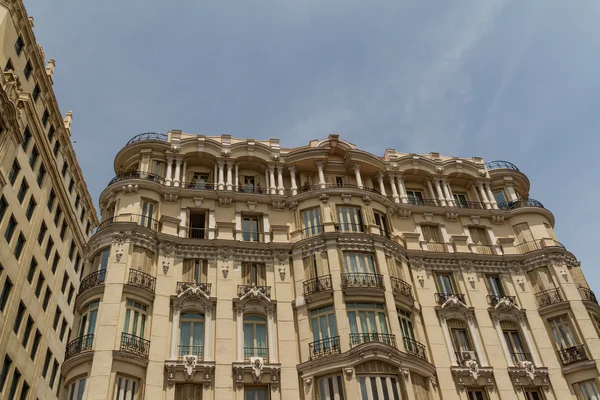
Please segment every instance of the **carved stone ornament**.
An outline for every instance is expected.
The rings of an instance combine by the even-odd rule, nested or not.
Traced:
[[[169,262],[165,260],[164,260],[162,264],[164,274],[166,275],[168,273],[169,269]]]
[[[279,273],[281,281],[284,281],[285,279],[286,274],[286,270],[284,266],[280,266],[278,270],[279,270]]]
[[[202,206],[204,199],[203,197],[193,197],[194,205],[196,207],[202,207]]]
[[[170,242],[161,242],[159,247],[164,257],[170,257],[175,249],[175,246]]]
[[[314,378],[312,377],[306,377],[308,378],[304,378],[304,383],[306,387],[310,387],[312,385],[313,381]]]
[[[401,218],[410,218],[412,214],[412,211],[407,209],[403,209],[399,208],[398,211],[398,216]]]
[[[243,379],[244,372],[243,367],[235,367],[234,370],[235,377],[236,383],[238,387],[239,388],[243,387],[244,383],[244,377]]]
[[[367,195],[366,195],[362,197],[363,202],[367,205],[370,204],[371,200],[371,197]]]
[[[460,260],[459,263],[460,266],[463,271],[467,272],[471,272],[472,269],[474,264],[472,260],[468,260],[468,259],[466,260]]]
[[[219,205],[223,207],[231,206],[232,202],[232,198],[230,197],[219,197]]]
[[[504,215],[493,215],[492,218],[492,223],[495,224],[503,224],[504,222]]]
[[[271,371],[271,388],[272,390],[276,390],[279,384],[280,378],[280,369],[278,368],[272,368]]]
[[[173,194],[165,193],[163,197],[166,202],[175,202],[178,200],[178,196],[177,194]]]
[[[212,381],[212,374],[214,370],[214,367],[209,366],[205,366],[204,373],[204,380],[203,382],[204,386],[210,386],[210,385]]]
[[[469,276],[468,279],[470,285],[473,290],[475,287],[475,278],[474,280],[473,276]]]
[[[427,212],[426,212],[423,214],[426,221],[428,222],[432,222],[433,218],[433,213]]]
[[[345,368],[344,371],[345,374],[347,379],[351,379],[353,375],[354,371],[354,369],[352,368]]]
[[[252,376],[255,383],[257,383],[261,381],[262,373],[264,365],[263,358],[261,357],[250,357],[250,362],[252,370]]]
[[[349,194],[341,194],[341,197],[344,204],[349,204],[352,196]]]
[[[121,259],[124,253],[123,249],[119,248],[120,249],[116,249],[115,254],[116,262],[120,262]]]
[[[522,278],[518,278],[517,281],[517,283],[523,292],[525,289],[525,283],[523,279]]]
[[[175,365],[168,365],[166,366],[167,370],[167,382],[170,387],[171,387],[174,385],[175,381]]]
[[[195,372],[195,368],[197,364],[198,358],[196,355],[188,355],[184,356],[184,364],[186,380],[192,380]]]
[[[473,223],[473,224],[478,225],[480,224],[480,216],[478,215],[471,215],[471,219]]]
[[[423,275],[419,275],[417,278],[419,283],[422,288],[424,287],[424,277]]]
[[[409,262],[411,267],[412,268],[418,271],[422,270],[424,265],[424,260],[421,258],[410,258]]]
[[[565,281],[566,282],[568,282],[568,274],[567,270],[563,269],[561,272],[561,275]]]
[[[137,193],[139,186],[136,184],[131,184],[127,185],[123,185],[121,188],[123,192],[128,193]]]
[[[126,233],[122,231],[121,231],[113,234],[112,238],[112,242],[117,245],[120,246],[121,246],[124,244],[127,237]]]
[[[256,209],[257,202],[256,201],[252,201],[248,200],[247,203],[249,212],[250,211],[255,211]]]
[[[224,279],[226,279],[228,275],[229,271],[229,266],[227,264],[223,264],[222,267],[222,274]]]
[[[272,204],[272,209],[275,210],[279,211],[284,210],[285,206],[285,201],[273,201]]]
[[[292,211],[295,211],[296,210],[298,206],[298,202],[296,201],[291,201],[288,206]]]
[[[446,212],[446,220],[449,221],[456,221],[458,218],[458,213],[454,212]]]
[[[406,368],[402,368],[401,370],[405,380],[409,380],[410,376],[410,370]]]
[[[320,199],[322,203],[327,203],[329,199],[329,195],[325,194],[321,194],[319,197],[319,199]]]

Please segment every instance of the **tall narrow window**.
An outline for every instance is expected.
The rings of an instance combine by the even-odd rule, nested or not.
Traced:
[[[2,291],[0,295],[0,312],[4,312],[13,287],[13,284],[11,280],[7,277],[4,284]]]
[[[202,385],[194,384],[175,384],[175,400],[189,400],[187,399],[202,400],[202,393],[203,389]]]
[[[242,237],[244,241],[258,242],[262,242],[264,238],[261,231],[259,218],[256,216],[246,216],[242,218]]]
[[[452,342],[455,352],[457,360],[461,365],[465,362],[473,360],[476,360],[476,355],[473,350],[472,341],[468,330],[463,321],[457,320],[448,320],[447,322],[451,335]]]
[[[46,378],[50,363],[52,359],[53,355],[53,354],[49,348],[46,351],[45,358],[42,371],[42,376],[44,379]]]
[[[318,400],[344,400],[344,389],[343,380],[341,375],[334,375],[332,376],[323,377],[318,379]]]
[[[200,283],[207,283],[207,260],[203,259],[191,259],[184,261],[182,278],[184,282],[193,283],[197,284]]]
[[[54,383],[58,372],[59,364],[57,360],[54,360],[49,383],[50,388],[52,388],[54,387]]]
[[[49,287],[46,287],[46,291],[45,292],[43,301],[42,305],[42,309],[45,311],[46,311],[51,297],[52,296],[52,292]]]
[[[35,211],[37,204],[35,200],[32,195],[30,198],[26,211],[26,217],[28,221],[31,221],[32,216]]]
[[[34,102],[38,102],[37,101],[41,92],[41,90],[38,84],[36,84],[32,93],[32,96],[34,100]]]
[[[363,232],[364,230],[362,216],[360,207],[337,206],[338,230],[342,232]]]
[[[47,206],[50,211],[52,211],[53,207],[56,197],[56,195],[53,189],[51,189],[48,200]]]
[[[521,253],[526,253],[532,251],[537,250],[542,247],[538,245],[538,244],[534,239],[532,232],[530,230],[528,223],[524,222],[513,226],[513,230],[514,230],[517,241],[516,248]]]
[[[23,134],[23,140],[21,144],[22,148],[24,152],[27,152],[28,146],[31,140],[32,136],[28,126],[27,126],[24,131]]]
[[[25,179],[23,179],[21,183],[20,187],[17,194],[17,198],[21,204],[22,204],[29,188],[29,187]]]
[[[395,340],[393,335],[389,335],[384,308],[383,304],[365,303],[347,303],[346,305],[350,331],[350,341],[351,346],[355,346],[365,342],[376,341],[395,346]]]
[[[310,315],[311,325],[313,337],[313,345],[311,351],[312,352],[311,357],[312,357],[339,352],[339,338],[337,329],[337,325],[335,317],[335,313],[332,305],[323,307],[317,309],[311,310]]]
[[[456,205],[458,207],[464,208],[468,208],[469,204],[467,198],[467,196],[465,194],[453,193],[453,197]]]
[[[5,355],[5,356],[1,372],[0,373],[0,394],[3,390],[12,364],[12,359],[7,355]]]
[[[494,199],[499,206],[502,207],[507,203],[506,197],[503,191],[494,191],[493,193]]]
[[[39,157],[39,152],[37,148],[38,147],[34,145],[32,152],[29,159],[29,164],[32,169],[34,169],[36,164]]]
[[[585,381],[579,383],[578,385],[584,400],[600,400],[600,394],[595,380],[589,380]],[[542,400],[541,396],[539,399]],[[533,399],[536,400],[538,399]]]
[[[188,313],[182,313],[180,319],[180,330],[179,353],[179,357],[183,357],[186,355],[195,355],[201,359],[203,358],[204,342],[204,314]]]
[[[23,38],[19,35],[15,43],[15,50],[17,54],[17,56],[20,56],[25,46],[25,44]]]
[[[13,327],[13,332],[17,335],[18,335],[20,328],[26,309],[26,308],[23,302],[20,302],[15,319]]]
[[[46,170],[42,162],[38,170],[38,173],[36,179],[38,186],[42,186],[44,179],[46,175]]]
[[[141,226],[152,229],[154,228],[155,222],[156,204],[152,202],[146,201],[142,201],[142,205]]]
[[[579,343],[579,341],[573,330],[568,317],[567,314],[548,319],[548,323],[551,329],[554,340],[556,345],[559,350],[568,349],[577,346]]]
[[[267,388],[265,387],[249,387],[244,389],[244,400],[268,400],[269,398],[269,393]]]
[[[304,237],[310,237],[322,233],[323,229],[322,228],[319,208],[315,208],[313,209],[302,211],[303,229]]]
[[[60,206],[57,206],[57,207],[54,218],[54,222],[55,226],[58,226],[59,224],[60,219],[62,215],[62,210]]]
[[[447,248],[446,244],[443,239],[439,226],[429,225],[421,225],[421,229],[423,234],[423,239],[427,246],[427,251],[440,252],[446,252]]]
[[[37,271],[38,264],[35,258],[36,257],[32,257],[28,271],[27,276],[27,281],[31,284],[35,275],[36,269]]]
[[[127,300],[124,328],[123,332],[137,337],[144,338],[147,315],[147,306],[132,300]]]
[[[495,305],[496,302],[505,296],[504,289],[499,275],[493,274],[486,274],[486,281],[489,292],[492,297],[494,302],[492,305]]]
[[[249,361],[251,357],[263,357],[264,362],[268,362],[267,330],[266,321],[262,316],[249,315],[244,317],[243,329],[244,333],[244,358]]]
[[[509,321],[502,321],[500,322],[503,333],[504,339],[510,354],[513,365],[518,365],[520,362],[531,361],[531,356],[527,351],[521,336],[519,328],[516,323]]]
[[[49,260],[54,246],[54,243],[51,237],[48,240],[47,245],[46,243],[45,256],[46,260]]]
[[[17,260],[19,260],[26,241],[25,236],[20,232],[15,247],[14,251],[14,255]]]
[[[266,286],[266,278],[265,265],[263,264],[252,262],[243,262],[242,265],[242,274],[244,281],[244,285],[257,286]]]
[[[20,371],[16,368],[15,368],[13,373],[13,377],[9,391],[8,399],[16,399],[16,395],[21,376],[21,375]]]
[[[455,293],[454,287],[453,278],[451,274],[443,273],[438,273],[434,276],[436,276],[436,281],[438,289],[440,294],[449,295],[454,295]]]
[[[379,232],[380,235],[384,236],[389,238],[390,236],[390,230],[389,230],[386,216],[383,214],[378,212],[374,212],[375,225],[376,224],[377,225]]]
[[[420,356],[424,356],[423,352],[415,338],[415,336],[412,319],[412,315],[410,312],[399,309],[397,311],[405,350],[411,354],[416,354]]]
[[[0,198],[0,221],[1,223],[3,219],[7,209],[8,209],[8,204],[4,196],[2,195]]]
[[[407,190],[407,196],[408,202],[409,204],[418,205],[423,205],[424,201],[423,200],[423,196],[422,192],[418,191],[411,190]]]
[[[89,303],[83,307],[81,312],[82,314],[79,323],[78,337],[81,338],[82,350],[91,350],[92,347],[95,330],[99,305],[99,301],[96,301]]]
[[[8,179],[12,186],[13,185],[14,185],[18,175],[21,169],[20,165],[17,161],[16,158],[13,162],[13,163],[9,172]]]
[[[27,61],[26,65],[23,71],[26,79],[27,80],[29,79],[33,70],[33,68],[30,61]]]
[[[35,290],[35,296],[39,298],[43,286],[45,282],[45,278],[42,272],[40,272],[38,276],[38,277]]]
[[[87,377],[83,377],[75,380],[67,386],[66,396],[65,399],[72,400],[82,400],[84,397],[86,385],[86,381]]]
[[[469,227],[469,232],[478,254],[489,254],[489,255],[493,254],[492,245],[490,241],[488,233],[486,228],[478,227]]]
[[[36,331],[33,342],[31,350],[30,355],[31,360],[34,361],[38,350],[41,339],[42,336],[40,331],[36,329]]]
[[[29,316],[28,316],[23,335],[22,340],[22,344],[24,348],[27,348],[28,343],[34,323],[33,319]]]

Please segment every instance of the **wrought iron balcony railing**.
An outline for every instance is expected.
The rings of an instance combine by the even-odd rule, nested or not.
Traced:
[[[331,275],[326,275],[307,280],[303,282],[304,292],[304,297],[318,292],[327,291],[332,289]]]
[[[428,198],[423,198],[423,199],[415,197],[409,197],[411,196],[407,197],[407,203],[410,204],[418,206],[428,206],[437,207],[441,206],[441,202],[436,199]]]
[[[65,357],[65,361],[70,358],[75,356],[81,353],[91,351],[93,347],[94,334],[88,334],[75,339],[68,343],[66,349]]]
[[[269,194],[270,191],[269,188],[252,185],[238,185],[236,188],[238,192],[242,193],[257,194]]]
[[[207,295],[210,296],[211,290],[211,283],[201,282],[177,282],[177,284],[176,291],[178,295],[186,290],[191,287],[197,287],[201,290]]]
[[[79,294],[82,294],[84,292],[97,286],[104,285],[106,274],[106,270],[98,270],[100,271],[93,272],[89,274],[85,277],[81,281],[79,289]]]
[[[341,352],[340,347],[340,336],[335,336],[333,337],[325,338],[315,342],[309,343],[309,356],[311,360],[322,357],[330,355],[338,354]]]
[[[396,344],[395,335],[391,334],[375,333],[350,333],[350,343],[351,347],[353,347],[363,343],[374,342],[379,342],[384,343],[393,347],[397,347]]]
[[[426,347],[421,343],[415,340],[408,337],[403,338],[404,343],[404,347],[407,353],[418,357],[424,360],[427,360]]]
[[[343,223],[336,223],[335,227],[337,232],[344,233],[360,233],[365,232],[365,229],[363,224],[355,223],[347,223],[341,222]]]
[[[131,171],[129,172],[122,173],[116,176],[109,182],[108,186],[121,181],[134,179],[138,179],[150,181],[157,183],[164,186],[165,180],[162,176],[156,174],[140,171]]]
[[[178,349],[179,358],[182,358],[186,356],[191,355],[197,356],[199,360],[203,360],[203,345],[180,345],[179,344]]]
[[[139,287],[145,289],[153,294],[155,292],[156,278],[148,274],[143,272],[136,269],[130,269],[128,283],[130,285]]]
[[[517,171],[519,171],[519,170],[516,165],[510,162],[501,160],[496,160],[485,163],[485,165],[488,170],[501,169],[509,169]]]
[[[248,242],[264,243],[265,241],[265,234],[264,232],[260,232],[242,231],[242,236],[241,241]]]
[[[579,290],[582,297],[582,300],[594,302],[596,304],[598,304],[598,302],[594,292],[587,288],[579,286]]]
[[[204,228],[190,227],[186,228],[185,227],[186,236],[187,238],[196,239],[208,239],[208,229]]]
[[[511,359],[514,365],[518,365],[521,362],[529,361],[530,362],[532,361],[531,354],[526,352],[510,352]]]
[[[322,225],[312,225],[314,226],[309,226],[302,228],[302,237],[303,239],[316,236],[322,234],[324,231],[324,226]]]
[[[195,181],[191,181],[193,182],[184,182],[182,183],[182,187],[186,189],[197,190],[214,190],[215,188],[215,183],[211,182]]]
[[[97,228],[96,232],[100,231],[110,226],[115,223],[134,223],[140,226],[156,231],[160,230],[161,225],[159,221],[144,215],[134,214],[124,214],[122,215],[116,216],[103,220],[101,224]]]
[[[527,207],[531,207],[544,208],[542,203],[534,199],[528,198],[524,199],[519,199],[517,200],[504,202],[497,205],[499,209],[510,210]]]
[[[456,298],[457,299],[463,303],[466,304],[465,300],[465,296],[464,294],[454,293],[435,293],[434,297],[435,299],[436,304],[440,306],[442,305],[448,300],[452,298]]]
[[[412,299],[414,299],[412,291],[412,286],[408,283],[399,278],[394,277],[390,277],[391,283],[392,288],[393,292],[401,294],[408,297]]]
[[[581,345],[577,345],[563,349],[558,350],[557,353],[562,364],[564,366],[572,364],[582,361],[589,360],[585,347],[582,343]]]
[[[268,348],[246,347],[244,347],[244,360],[249,362],[251,357],[259,357],[263,358],[263,363],[268,363]]]
[[[536,299],[539,309],[546,306],[564,301],[562,294],[559,288],[552,288],[554,289],[549,289],[535,294]]]
[[[121,337],[120,350],[125,352],[139,356],[143,358],[148,358],[150,345],[150,341],[134,335],[123,332]]]
[[[455,207],[461,208],[472,209],[478,209],[482,210],[485,209],[485,203],[465,200],[454,200]]]
[[[516,304],[516,298],[515,296],[497,295],[488,295],[487,298],[489,306],[494,307],[500,302],[500,300],[506,299],[507,300],[512,304]]]
[[[383,277],[383,275],[370,273],[341,273],[342,287],[345,288],[355,287],[366,288],[375,288],[384,289],[385,287]]]
[[[268,298],[272,297],[271,296],[271,286],[267,286],[247,285],[238,285],[238,289],[237,294],[239,299],[254,289],[266,296]]]
[[[155,140],[167,142],[168,140],[168,136],[169,135],[160,133],[152,132],[148,132],[146,133],[138,134],[128,141],[126,145],[128,145],[139,141],[150,140]]]

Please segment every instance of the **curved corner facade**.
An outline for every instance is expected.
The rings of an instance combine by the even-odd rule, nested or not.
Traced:
[[[173,130],[167,134],[142,134],[131,139],[115,158],[115,176],[100,196],[101,224],[86,246],[84,272],[76,302],[76,317],[62,369],[65,391],[87,399],[369,399],[450,400],[467,399],[589,399],[598,394],[600,307],[585,280],[575,257],[555,238],[553,214],[529,196],[529,179],[511,163],[441,156],[435,153],[416,155],[387,150],[383,156],[372,155],[334,135],[299,148],[283,149],[277,139],[265,141],[187,134]]]

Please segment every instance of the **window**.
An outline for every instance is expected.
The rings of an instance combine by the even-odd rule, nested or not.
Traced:
[[[415,400],[430,400],[430,396],[428,386],[426,379],[422,376],[411,372],[410,374],[413,390],[415,394]]]
[[[45,108],[42,118],[42,122],[44,127],[46,127],[47,126],[50,115],[48,110],[46,109]],[[56,150],[56,145],[55,148]],[[58,141],[57,142],[58,144]],[[56,153],[55,154],[56,156]]]
[[[321,252],[319,253],[315,253],[307,257],[303,258],[303,261],[305,276],[307,280],[315,279],[319,277],[324,277],[329,275],[329,271],[327,263],[327,252]],[[315,283],[316,286],[311,290],[321,290],[321,284],[322,283],[316,282]]]
[[[17,56],[20,56],[24,48],[25,44],[21,36],[19,36],[16,41],[15,44],[15,50],[17,54]]]
[[[202,385],[194,384],[175,384],[175,400],[184,400],[193,399],[202,400]]]
[[[24,152],[27,152],[28,146],[30,142],[32,135],[27,125],[23,133],[23,140],[21,144]]]
[[[145,327],[147,316],[147,306],[132,300],[127,300],[125,319],[124,328],[123,332],[131,335],[140,337],[144,338],[145,331]]]
[[[386,216],[383,214],[378,212],[374,212],[374,216],[375,222],[379,230],[379,234],[383,236],[390,237],[390,230],[388,229],[388,225]]]
[[[554,340],[556,345],[559,350],[568,349],[572,347],[577,346],[579,342],[573,330],[568,317],[567,314],[555,317],[548,319],[548,323],[551,329]]]
[[[397,373],[392,370],[392,367],[387,364],[375,362],[370,362],[357,366],[356,371],[360,389],[360,400],[384,399],[389,400],[401,400],[398,387],[398,383],[396,377]]]
[[[22,232],[20,232],[16,243],[14,251],[14,255],[17,260],[19,259],[23,249],[25,245],[26,240]]]
[[[116,381],[114,400],[138,400],[138,389],[139,385],[138,380],[132,378],[121,376],[117,376]]]
[[[51,237],[50,236],[46,246],[45,252],[45,256],[46,260],[49,260],[50,258],[51,253],[53,249],[54,243]]]
[[[184,260],[183,270],[183,274],[182,278],[184,282],[201,283],[207,282],[207,260],[203,259],[191,259],[187,260]]]
[[[61,240],[64,240],[66,234],[67,228],[67,222],[65,221],[63,221],[60,232],[60,236]]]
[[[76,253],[75,261],[74,266],[75,273],[76,272],[80,271],[79,270],[81,259],[81,257],[79,253]],[[82,271],[83,273],[83,270]]]
[[[244,340],[244,359],[249,361],[251,357],[262,357],[267,363],[268,357],[267,332],[266,320],[261,316],[253,315],[244,316],[243,324]]]
[[[13,70],[14,72],[14,67],[12,62],[10,58],[9,58],[4,69],[5,73],[6,72],[10,70]]]
[[[528,277],[533,289],[534,293],[538,293],[555,288],[555,285],[550,274],[548,267],[540,267],[535,269],[534,269],[527,272]]]
[[[68,278],[68,274],[65,270],[63,277],[63,279],[61,287],[61,291],[64,295],[67,286],[69,277]]]
[[[453,278],[451,274],[441,273],[436,273],[436,278],[437,288],[441,294],[448,295],[454,295],[455,293],[453,281]]]
[[[261,231],[260,224],[259,220],[257,216],[246,216],[242,218],[242,235],[243,241],[262,242],[263,240],[263,236]]]
[[[496,274],[490,275],[486,274],[485,276],[488,289],[489,292],[495,301],[495,303],[501,298],[505,297],[505,293],[500,276]]]
[[[493,254],[491,241],[490,240],[489,235],[486,228],[478,227],[469,227],[469,232],[472,240],[475,245],[478,254],[489,254],[489,255]]]
[[[38,99],[41,91],[39,86],[40,85],[36,84],[32,93],[32,95],[35,103]]]
[[[344,389],[343,380],[341,375],[332,375],[334,376],[323,377],[318,379],[318,400],[344,400]]]
[[[448,320],[447,323],[451,335],[451,339],[458,363],[462,364],[466,361],[476,359],[476,356],[473,350],[472,341],[468,330],[463,321],[457,320]]]
[[[27,281],[31,284],[33,280],[35,273],[37,269],[38,264],[35,258],[36,257],[32,257],[28,271],[27,276]]]
[[[39,186],[41,187],[43,183],[44,179],[46,175],[46,170],[43,164],[44,163],[42,163],[39,168],[36,180]]]
[[[393,337],[389,335],[384,308],[383,304],[367,303],[347,303],[346,306],[350,329],[350,341],[352,346],[371,341],[380,341],[392,345]]]
[[[304,229],[303,228],[304,237],[310,237],[322,233],[323,229],[321,224],[320,211],[319,207],[314,209],[306,210],[302,212],[302,218]]]
[[[44,379],[46,378],[50,363],[51,359],[52,359],[53,355],[49,348],[48,348],[46,352],[45,359],[42,371],[42,376]]]
[[[407,199],[409,204],[420,205],[424,204],[423,203],[423,196],[422,192],[418,191],[410,190],[406,191],[407,195]]]
[[[46,310],[50,299],[52,295],[52,292],[49,287],[46,287],[46,290],[44,296],[42,307],[45,312]]]
[[[72,262],[74,255],[76,246],[75,245],[74,240],[71,240],[69,252],[69,258]]]
[[[68,295],[67,301],[69,305],[70,305],[73,298],[74,292],[74,287],[71,283],[70,285]]]
[[[157,208],[155,203],[147,201],[142,201],[142,212],[141,225],[148,228],[153,229],[154,225],[156,209]]]
[[[84,207],[82,207],[80,215],[80,222],[84,223],[83,222],[85,216],[85,213],[86,211]]]
[[[427,251],[440,252],[446,252],[447,250],[446,245],[444,241],[439,227],[432,225],[420,225],[423,235],[423,239],[427,246]]]
[[[39,298],[42,289],[45,282],[45,278],[42,272],[40,272],[38,276],[38,277],[35,290],[35,296]]]
[[[59,364],[57,360],[54,360],[51,374],[49,384],[50,388],[53,388],[54,386],[54,382],[55,382],[59,366]]]
[[[81,400],[84,398],[86,383],[86,376],[75,380],[67,386],[66,395],[65,399],[72,400]]]
[[[505,195],[503,191],[494,191],[493,194],[495,200],[498,205],[504,204],[508,202],[507,201]]]
[[[63,164],[61,173],[63,177],[64,178],[65,178],[68,170],[69,165],[68,164],[65,160],[63,163]]]
[[[49,142],[53,142],[52,141],[54,137],[55,130],[54,125],[51,125],[48,134],[48,138]]]
[[[13,327],[13,332],[17,335],[18,335],[26,309],[26,308],[23,302],[21,301],[18,308]]]
[[[29,188],[29,187],[25,179],[23,179],[21,183],[20,187],[17,194],[17,198],[21,204],[23,203],[24,199]]]
[[[416,343],[411,313],[400,309],[398,309],[397,312],[404,344],[404,348],[411,354],[420,354],[420,350]]]
[[[0,198],[0,223],[3,219],[5,214],[7,209],[8,209],[8,204],[3,194]]]
[[[24,348],[27,348],[27,345],[30,337],[34,322],[30,315],[28,316],[25,328],[22,339],[22,344]]]
[[[3,289],[0,295],[0,312],[4,312],[7,303],[11,293],[13,286],[12,281],[7,277],[5,281]]]
[[[13,185],[14,185],[21,168],[19,164],[16,159],[13,162],[13,163],[9,172],[8,179],[12,186]]]
[[[468,389],[467,394],[468,392],[468,400],[487,400],[487,396],[484,390],[482,389]]]
[[[264,286],[266,283],[266,276],[265,265],[263,264],[252,262],[242,262],[242,274],[243,280],[245,285],[256,286]]]
[[[512,226],[515,233],[517,241],[517,247],[520,244],[530,243],[534,241],[534,239],[529,227],[528,223],[524,222],[526,223],[522,223]],[[527,251],[536,250],[536,248],[532,248],[531,250],[527,249]]]
[[[511,321],[502,321],[500,322],[503,333],[504,339],[510,354],[513,364],[517,365],[521,362],[527,361],[531,361],[530,355],[527,351],[521,336],[519,328],[517,324]]]
[[[7,355],[5,355],[3,364],[2,369],[0,375],[0,392],[2,392],[4,388],[12,363],[12,359]]]
[[[595,380],[584,381],[579,383],[578,385],[582,395],[583,400],[596,400],[600,399],[600,394],[597,387]]]
[[[79,194],[76,195],[75,204],[75,205],[76,210],[79,206],[81,198]]]
[[[467,199],[467,196],[464,194],[454,193],[453,196],[455,203],[457,207],[466,208],[470,207]]]
[[[343,252],[344,268],[345,273],[342,277],[344,283],[356,286],[361,286],[380,287],[382,284],[377,276],[374,262],[373,255],[369,253],[347,252]]]
[[[57,304],[54,316],[53,327],[54,330],[56,331],[58,327],[58,324],[62,315],[62,313],[59,306]]]
[[[38,147],[34,145],[29,160],[29,164],[32,169],[34,169],[35,166],[39,157],[39,152],[37,148]]]
[[[37,204],[37,203],[33,197],[33,194],[30,198],[27,208],[26,212],[26,216],[27,220],[31,221],[32,216],[35,211]]]
[[[86,337],[86,340],[82,340],[82,345],[85,346],[85,350],[91,349],[93,342],[93,336],[95,332],[95,326],[97,318],[98,309],[99,305],[99,301],[95,301],[90,303],[89,303],[82,308],[82,314],[79,325],[79,331],[78,337],[81,338]]]
[[[73,193],[74,185],[75,181],[71,178],[69,178],[69,181],[68,190],[71,195]]]
[[[27,81],[31,75],[33,68],[30,62],[31,61],[27,61],[26,65],[24,69],[24,74]]]
[[[67,326],[68,326],[67,322],[63,317],[63,320],[61,326],[59,337],[61,342],[64,340],[64,336],[66,332]]]
[[[362,217],[360,207],[337,206],[338,230],[342,232],[364,232]]]
[[[267,388],[261,387],[249,387],[244,389],[244,400],[267,400],[269,399],[268,390]]]
[[[21,376],[21,375],[20,371],[16,368],[15,367],[13,374],[12,382],[10,387],[8,399],[16,399],[16,396],[17,390]]]
[[[182,313],[180,319],[180,331],[179,352],[179,356],[183,357],[186,355],[197,355],[201,360],[203,356],[204,334],[204,314],[186,313]]]
[[[38,238],[37,240],[39,245],[41,246],[45,237],[47,230],[47,224],[46,226],[45,222],[42,222],[39,233],[38,234]]]
[[[315,309],[310,311],[310,316],[313,338],[313,351],[316,356],[324,354],[329,354],[333,351],[339,351],[339,339],[334,310],[332,305],[328,306]]]
[[[62,210],[60,206],[57,206],[57,207],[54,218],[54,222],[55,226],[58,226],[60,219],[62,215]]]
[[[157,160],[155,160],[154,163],[153,173],[161,177],[164,177],[165,175],[164,170],[165,172],[165,163]]]
[[[41,339],[42,336],[40,331],[36,329],[36,332],[34,338],[33,343],[30,354],[30,357],[34,362]]]
[[[56,198],[56,195],[53,189],[52,191],[51,189],[47,205],[49,210],[52,211],[53,206]]]

